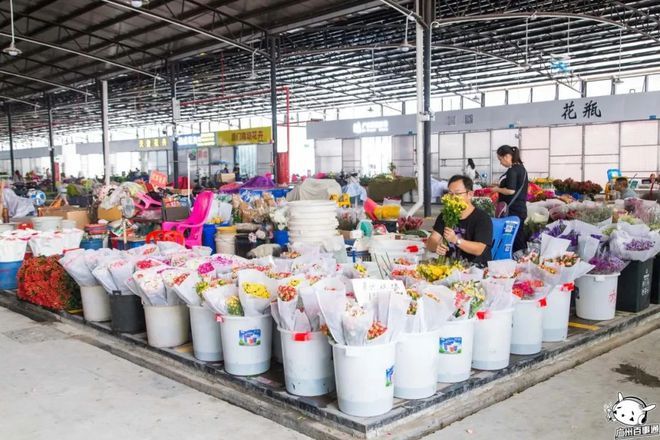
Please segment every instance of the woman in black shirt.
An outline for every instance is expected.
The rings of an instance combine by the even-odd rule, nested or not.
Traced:
[[[509,215],[519,217],[520,223],[513,245],[513,252],[526,248],[526,241],[523,231],[523,227],[527,214],[526,202],[528,189],[528,179],[527,172],[523,165],[520,154],[519,148],[507,145],[503,145],[497,149],[497,156],[502,166],[508,169],[506,173],[501,176],[499,181],[499,185],[493,188],[493,191],[500,194],[499,201],[507,203]]]

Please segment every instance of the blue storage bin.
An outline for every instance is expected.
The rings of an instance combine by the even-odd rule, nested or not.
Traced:
[[[212,248],[212,254],[216,253],[215,237],[217,226],[216,224],[204,224],[202,234],[202,245],[208,247]]]
[[[18,283],[17,278],[17,274],[21,266],[22,266],[23,260],[12,262],[6,262],[0,263],[0,290],[12,290],[17,288]]]
[[[87,239],[81,240],[80,247],[82,249],[90,249],[94,250],[101,249],[103,246],[103,239],[98,238],[96,239]]]

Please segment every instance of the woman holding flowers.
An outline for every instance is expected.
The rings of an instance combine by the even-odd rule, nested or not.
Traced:
[[[472,204],[473,190],[473,182],[468,176],[456,175],[449,180],[448,185],[449,193],[442,198],[443,206],[443,212],[437,217],[431,237],[427,240],[427,248],[432,252],[436,252],[442,256],[450,255],[456,258],[462,258],[478,265],[485,265],[491,258],[492,232],[492,223],[490,217]]]
[[[520,218],[520,225],[513,244],[513,252],[526,248],[526,241],[523,230],[523,225],[527,216],[527,211],[526,202],[529,182],[527,172],[521,159],[519,148],[506,145],[502,145],[497,150],[497,156],[500,163],[503,167],[507,168],[507,172],[500,177],[499,184],[492,188],[493,192],[500,193],[499,201],[507,204],[508,210],[508,215]]]

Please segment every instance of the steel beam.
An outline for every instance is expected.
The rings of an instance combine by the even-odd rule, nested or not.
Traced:
[[[78,93],[89,96],[91,95],[90,93],[62,84],[30,76],[15,72],[8,71],[0,68],[0,74],[11,76],[28,80],[30,81],[37,82],[55,87],[59,89],[63,89]]]
[[[11,178],[13,179],[15,172],[14,148],[13,141],[12,117],[11,116],[11,108],[10,104],[6,104],[6,109],[8,129],[9,150],[10,158],[10,162]]]
[[[55,182],[56,182],[55,159],[55,151],[53,130],[52,107],[52,95],[48,94],[46,96],[47,107],[48,133],[48,144],[50,161],[51,173],[51,189],[54,193],[56,191],[56,187]]]
[[[278,58],[277,53],[277,37],[272,35],[268,38],[270,53],[270,95],[271,117],[271,126],[273,141],[272,150],[273,176],[275,184],[279,181],[278,174],[278,151],[277,146],[278,142],[277,129],[278,131],[277,112],[277,62]]]
[[[108,85],[107,80],[102,80],[100,85],[101,93],[101,114],[102,136],[102,149],[104,168],[104,181],[106,185],[110,184],[111,173],[110,148],[110,143],[108,117]]]

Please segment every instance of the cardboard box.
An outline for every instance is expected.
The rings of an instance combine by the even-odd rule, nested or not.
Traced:
[[[114,207],[110,209],[104,209],[99,206],[97,213],[98,219],[102,219],[110,222],[118,220],[122,217],[120,209],[118,207]]]
[[[220,179],[221,183],[231,183],[235,182],[235,174],[233,173],[221,173],[220,175]]]
[[[47,216],[56,216],[61,217],[68,220],[74,220],[76,223],[76,227],[80,229],[84,229],[84,227],[90,223],[89,217],[87,209],[83,208],[77,208],[68,206],[64,206],[59,208],[46,208],[40,211],[40,215]]]

